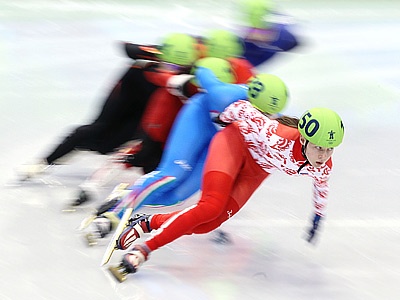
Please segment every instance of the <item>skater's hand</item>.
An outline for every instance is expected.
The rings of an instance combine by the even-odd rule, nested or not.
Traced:
[[[221,120],[220,119],[218,114],[217,116],[213,117],[212,120],[213,123],[217,124],[222,127],[225,127],[230,124],[228,123],[226,123]]]
[[[319,215],[315,214],[315,215],[312,221],[312,226],[307,230],[307,234],[306,239],[309,243],[311,243],[315,244],[315,239],[317,235],[319,224],[320,221],[322,217]]]

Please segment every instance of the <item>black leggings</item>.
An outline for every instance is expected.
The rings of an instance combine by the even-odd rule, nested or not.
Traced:
[[[145,69],[133,67],[131,67],[113,89],[104,104],[99,115],[93,123],[78,127],[57,146],[46,158],[49,164],[55,163],[55,161],[74,150],[79,149],[96,151],[102,154],[110,153],[127,141],[141,137],[140,122],[151,94],[156,90],[157,86],[147,81],[144,75]]]

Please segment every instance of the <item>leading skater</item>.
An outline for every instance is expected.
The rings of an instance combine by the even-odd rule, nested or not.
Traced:
[[[307,176],[313,179],[313,196],[314,212],[307,240],[311,243],[315,238],[319,224],[325,213],[329,189],[328,181],[332,171],[332,155],[335,147],[341,145],[344,134],[344,127],[341,119],[336,112],[326,108],[314,108],[307,111],[299,118],[281,117],[276,120],[271,120],[247,101],[240,100],[230,105],[219,117],[222,122],[229,124],[212,139],[204,170],[202,180],[202,194],[198,204],[183,210],[167,214],[146,215],[132,223],[120,236],[117,243],[119,249],[126,249],[144,233],[159,229],[154,235],[143,243],[135,245],[130,252],[124,255],[121,265],[117,269],[111,268],[113,274],[122,281],[127,273],[135,273],[141,264],[148,260],[150,253],[185,235],[207,233],[217,228],[224,222],[231,218],[244,206],[261,183],[273,172],[280,171],[292,176]]]

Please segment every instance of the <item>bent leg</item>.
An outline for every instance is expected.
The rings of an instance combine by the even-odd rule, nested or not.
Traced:
[[[103,130],[104,128],[103,124],[93,123],[94,124],[84,125],[77,128],[56,147],[51,154],[46,157],[47,162],[50,164],[54,163],[56,160],[68,154],[72,151],[78,149],[92,150],[91,148],[96,144],[96,140]]]
[[[153,216],[152,225],[156,225],[157,220],[163,222],[158,233],[146,242],[148,248],[153,251],[173,241],[183,235],[209,232],[230,218],[239,211],[262,182],[268,175],[255,162],[251,156],[243,139],[236,126],[230,125],[218,133],[212,141],[204,170],[202,195],[197,205],[191,207],[169,216],[169,220],[161,217]]]
[[[233,178],[226,174],[219,172],[211,172],[206,175],[204,179],[207,183],[208,190],[204,192],[198,204],[190,207],[170,216],[160,227],[160,232],[146,242],[149,249],[153,251],[164,245],[169,243],[182,236],[193,233],[193,229],[202,224],[210,222],[224,213],[224,209],[229,198],[229,192],[221,190],[221,185],[228,190],[232,187],[233,182]],[[151,226],[155,226],[156,216],[153,216]]]
[[[242,150],[246,150],[242,137],[235,128],[227,130],[227,128],[217,133],[211,143],[208,156],[206,162],[202,185],[203,190],[201,198],[197,205],[193,206],[181,211],[170,218],[160,227],[161,231],[148,241],[146,243],[150,250],[154,250],[164,245],[169,243],[183,235],[194,233],[196,227],[209,223],[223,215],[227,218],[225,209],[230,198],[230,194],[233,188],[236,178],[240,171],[243,165],[245,157]]]

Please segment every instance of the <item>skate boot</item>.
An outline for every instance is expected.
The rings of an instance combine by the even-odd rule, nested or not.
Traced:
[[[117,185],[109,195],[106,199],[104,204],[101,205],[97,210],[97,215],[102,214],[109,210],[113,207],[125,196],[130,193],[130,190],[126,189],[129,185],[128,183],[122,183]],[[93,202],[93,199],[96,199],[96,189],[90,188],[87,185],[85,188],[81,187],[77,198],[72,201],[63,211],[68,211],[75,212],[78,208],[82,207],[84,208],[88,202]]]
[[[120,282],[126,281],[126,275],[132,273],[136,273],[140,265],[147,261],[150,251],[146,245],[135,245],[131,251],[124,255],[121,263],[117,266],[108,268],[114,277]]]
[[[89,231],[85,236],[88,245],[91,246],[98,244],[98,241],[106,237],[113,230],[117,227],[119,222],[119,218],[112,212],[108,212],[95,218],[88,227]]]
[[[149,219],[151,215],[143,214],[135,214],[129,221],[128,225],[124,230],[119,237],[117,241],[117,248],[121,250],[125,250],[129,248],[132,243],[137,239],[141,237],[144,233],[148,233],[151,231]]]
[[[40,160],[38,162],[21,166],[18,172],[21,181],[27,180],[40,175],[43,174],[50,165],[48,164],[46,160]]]
[[[82,189],[81,189],[77,197],[71,204],[72,207],[80,206],[81,205],[89,201],[90,201],[91,198],[89,193],[86,191]]]
[[[82,189],[81,189],[78,195],[71,203],[67,204],[65,208],[63,208],[62,212],[74,212],[83,207],[85,203],[89,202],[91,198],[92,198],[88,192]]]
[[[106,213],[112,210],[119,201],[119,199],[113,199],[103,204],[90,215],[85,218],[81,223],[78,229],[80,231],[81,231],[87,228],[96,218],[101,216]],[[72,207],[68,208],[63,211],[76,211],[76,208]]]

